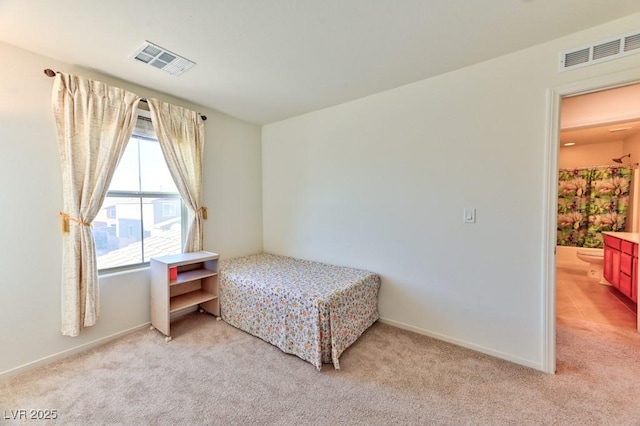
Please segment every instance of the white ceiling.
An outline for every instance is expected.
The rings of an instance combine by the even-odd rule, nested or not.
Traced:
[[[416,81],[518,50],[640,11],[640,0],[252,0],[59,0],[0,0],[0,40],[62,61],[92,69],[260,124],[272,122],[344,102]],[[180,77],[173,77],[161,71],[128,58],[145,39],[196,62],[196,66]]]

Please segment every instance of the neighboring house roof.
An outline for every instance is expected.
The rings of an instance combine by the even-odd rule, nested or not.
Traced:
[[[148,262],[151,257],[180,253],[182,250],[181,246],[180,229],[170,229],[160,234],[145,238],[144,252],[145,262]],[[141,251],[141,242],[136,242],[124,247],[113,251],[97,258],[98,269],[111,268],[126,265],[141,263],[140,259]]]

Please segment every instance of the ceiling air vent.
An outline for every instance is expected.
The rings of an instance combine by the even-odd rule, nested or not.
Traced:
[[[640,52],[640,32],[635,32],[612,38],[595,42],[589,45],[567,51],[561,54],[560,65],[560,71],[564,71],[583,67],[619,58]]]
[[[195,63],[185,58],[171,52],[159,46],[148,41],[145,41],[130,57],[147,64],[167,72],[171,75],[178,76],[194,66]]]

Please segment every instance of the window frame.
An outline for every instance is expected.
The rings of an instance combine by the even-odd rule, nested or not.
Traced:
[[[143,268],[149,268],[150,261],[144,261],[145,256],[144,252],[144,216],[143,212],[144,206],[143,199],[171,198],[175,198],[179,200],[179,207],[181,215],[180,226],[181,224],[181,233],[180,252],[175,254],[182,253],[186,241],[190,214],[179,192],[162,192],[138,191],[108,190],[104,198],[137,198],[139,201],[140,212],[141,254],[142,262],[138,263],[98,269],[98,275],[104,275],[112,273],[121,272]],[[152,141],[160,143],[157,138],[139,134],[135,129],[127,142],[128,145],[133,139]],[[143,119],[150,120],[149,112],[143,110],[138,110],[137,114],[138,120]],[[141,177],[139,172],[138,178],[140,181]]]

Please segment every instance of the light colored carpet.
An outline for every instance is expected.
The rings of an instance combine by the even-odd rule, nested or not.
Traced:
[[[558,375],[549,375],[380,323],[374,324],[341,358],[341,371],[326,364],[320,373],[311,365],[205,314],[192,313],[172,323],[173,342],[168,343],[155,331],[140,331],[95,349],[0,382],[0,423],[14,423],[3,414],[19,409],[57,409],[59,424],[177,424],[374,425],[406,424],[455,425],[640,425],[640,335],[633,331],[572,320],[562,320],[558,327]]]

